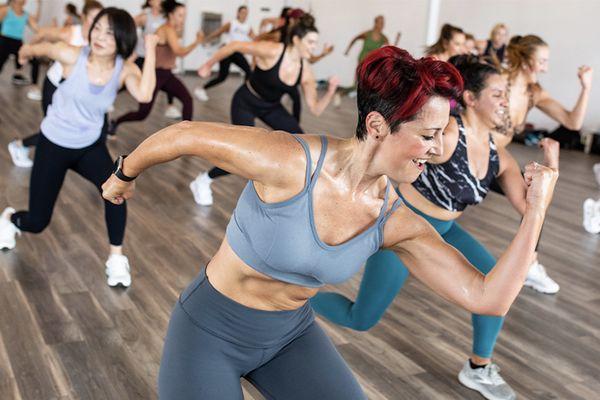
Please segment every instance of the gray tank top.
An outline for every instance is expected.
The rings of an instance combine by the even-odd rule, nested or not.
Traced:
[[[136,46],[136,54],[140,57],[145,57],[145,46],[144,35],[151,34],[155,33],[158,28],[166,22],[166,18],[161,14],[155,17],[152,13],[152,10],[149,8],[145,10],[146,16],[146,21],[144,27],[138,31],[138,38]]]
[[[347,280],[357,272],[371,255],[375,253],[382,246],[384,225],[391,213],[399,207],[401,200],[396,201],[389,212],[385,213],[391,185],[389,181],[386,190],[384,204],[376,221],[366,230],[345,242],[334,246],[322,242],[317,233],[314,218],[312,193],[322,167],[327,149],[327,137],[321,136],[322,149],[315,171],[311,174],[312,162],[309,147],[303,139],[294,135],[295,139],[303,146],[307,158],[306,183],[302,191],[286,201],[275,203],[265,203],[258,197],[252,181],[248,182],[240,197],[226,231],[227,239],[232,249],[244,262],[257,271],[280,281],[307,287],[318,287],[328,284],[336,284]]]
[[[105,114],[109,107],[113,104],[120,86],[119,78],[123,67],[123,59],[117,55],[112,76],[108,83],[104,85],[95,85],[88,80],[87,62],[90,48],[86,46],[81,49],[78,59],[70,74],[63,83],[59,85],[52,98],[52,102],[41,125],[41,131],[51,142],[66,148],[77,149],[86,147],[94,143],[100,138]]]

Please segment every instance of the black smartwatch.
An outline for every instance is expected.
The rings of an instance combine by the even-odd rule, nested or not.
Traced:
[[[135,177],[130,177],[124,174],[122,169],[124,160],[127,156],[128,155],[121,155],[115,162],[115,168],[114,175],[121,180],[126,182],[130,182],[134,180],[137,176]]]

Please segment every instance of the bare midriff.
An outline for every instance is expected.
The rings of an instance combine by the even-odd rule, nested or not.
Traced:
[[[230,247],[225,238],[218,251],[208,264],[206,274],[212,286],[220,293],[234,301],[250,308],[269,311],[292,310],[299,308],[318,292],[318,288],[310,288],[296,285],[276,280],[255,270],[241,260]]]

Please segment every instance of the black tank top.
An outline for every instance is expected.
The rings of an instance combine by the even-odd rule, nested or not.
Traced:
[[[506,45],[502,45],[501,47],[497,49],[493,47],[492,42],[492,41],[488,39],[486,48],[483,55],[485,57],[491,58],[495,57],[498,61],[499,62],[503,64],[506,47]]]
[[[280,80],[279,73],[280,68],[287,46],[285,44],[283,50],[276,64],[271,68],[267,70],[263,70],[256,65],[248,81],[251,88],[260,98],[269,102],[279,102],[282,96],[287,93],[292,96],[295,91],[297,93],[296,86],[300,83],[303,69],[303,62],[301,59],[300,71],[297,80],[294,85],[290,86]]]
[[[480,203],[485,197],[494,179],[499,171],[499,159],[496,146],[490,133],[489,145],[490,149],[487,175],[481,180],[472,175],[469,168],[465,129],[462,119],[459,115],[453,115],[458,124],[459,136],[457,145],[450,159],[442,164],[425,164],[424,170],[413,184],[414,188],[426,198],[438,206],[451,211],[463,211],[467,206]]]

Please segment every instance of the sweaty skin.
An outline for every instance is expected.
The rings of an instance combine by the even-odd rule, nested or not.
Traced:
[[[323,169],[313,194],[314,219],[318,236],[325,243],[335,245],[346,242],[373,224],[383,204],[383,194],[388,176],[398,182],[413,182],[423,169],[418,161],[443,154],[442,131],[448,122],[449,100],[432,96],[413,121],[402,123],[393,134],[382,115],[372,110],[366,118],[367,139],[331,139]],[[504,315],[522,287],[557,177],[557,171],[534,163],[526,167],[525,181],[528,186],[525,214],[515,238],[490,274],[483,276],[455,249],[444,242],[432,227],[406,207],[401,207],[391,215],[384,229],[384,247],[394,250],[415,276],[443,297],[472,312],[489,315]],[[265,203],[288,199],[301,191],[305,183],[306,158],[300,144],[288,134],[257,128],[202,122],[182,122],[159,131],[144,141],[124,162],[123,171],[127,176],[137,176],[147,168],[186,155],[198,156],[232,173],[253,181],[259,196]],[[258,273],[239,259],[225,240],[207,268],[207,275],[216,289],[233,300],[252,308],[267,310],[291,310],[302,306],[317,290],[285,283]],[[122,182],[113,174],[103,186],[103,198],[118,204],[133,196],[134,182]],[[313,160],[317,160],[320,149],[320,137],[305,134]],[[397,199],[392,193],[386,209]]]

